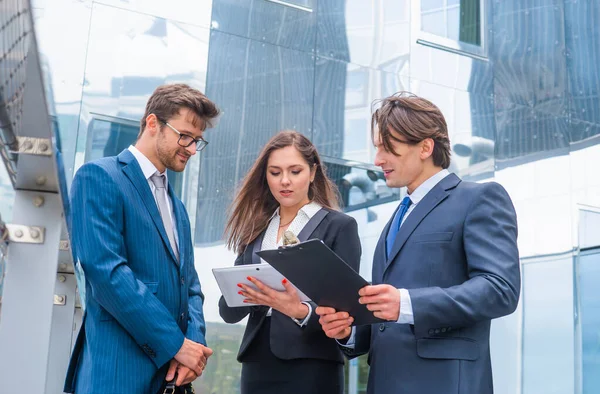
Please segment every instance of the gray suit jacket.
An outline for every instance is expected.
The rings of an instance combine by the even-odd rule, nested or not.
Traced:
[[[347,352],[350,357],[369,352],[370,372],[368,386],[368,394],[392,393],[421,394],[491,394],[493,390],[489,343],[491,319],[512,313],[517,305],[520,292],[520,270],[517,243],[517,222],[513,205],[504,188],[496,183],[479,184],[461,181],[455,174],[450,174],[435,186],[414,209],[404,222],[396,239],[390,256],[386,258],[385,240],[390,223],[385,227],[375,251],[372,278],[374,284],[386,284],[409,290],[414,314],[414,325],[391,322],[361,327],[357,330],[355,350]]]

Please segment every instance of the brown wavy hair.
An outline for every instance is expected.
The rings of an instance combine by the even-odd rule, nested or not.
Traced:
[[[268,159],[273,151],[294,145],[312,170],[313,166],[316,170],[314,181],[310,184],[308,195],[309,199],[318,203],[322,206],[331,209],[339,210],[339,193],[333,182],[327,177],[325,168],[315,147],[309,139],[296,131],[290,130],[284,130],[272,137],[262,150],[249,172],[242,182],[242,186],[232,204],[225,231],[227,247],[239,254],[267,228],[269,220],[279,204],[270,191],[266,177]]]
[[[385,98],[374,104],[381,103],[381,107],[372,114],[371,130],[372,138],[377,129],[384,147],[387,151],[397,155],[392,146],[392,140],[415,145],[428,138],[434,140],[433,159],[434,165],[444,168],[448,168],[451,160],[451,151],[447,125],[444,117],[439,108],[430,101],[426,99],[404,91]],[[390,129],[394,131],[404,139],[397,138]]]

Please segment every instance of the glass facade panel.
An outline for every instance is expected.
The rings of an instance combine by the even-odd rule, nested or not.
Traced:
[[[193,25],[202,26],[207,28],[210,26],[212,1],[169,0],[168,5],[162,0],[94,0],[95,3],[101,3],[107,5],[130,10],[139,13],[182,22]]]
[[[314,52],[314,43],[316,31],[316,13],[305,11],[266,0],[218,0],[213,2],[212,28],[219,31],[254,40],[303,51]],[[303,6],[309,1],[300,1],[296,4]],[[292,4],[296,1],[285,1]]]
[[[522,387],[523,393],[532,394],[566,394],[573,393],[575,383],[574,374],[574,325],[573,318],[574,314],[573,283],[573,260],[570,255],[562,259],[548,260],[523,264],[523,303],[524,307],[523,326],[523,370]]]
[[[600,392],[600,352],[600,294],[597,289],[600,285],[600,253],[597,249],[581,255],[579,260],[578,269],[579,303],[579,318],[581,329],[581,344],[582,352],[581,356],[582,394],[590,394]]]

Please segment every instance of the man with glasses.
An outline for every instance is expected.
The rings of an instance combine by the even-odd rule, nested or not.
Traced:
[[[175,195],[167,179],[166,170],[183,171],[190,157],[205,148],[204,131],[214,125],[220,111],[203,93],[184,84],[158,86],[148,101],[136,143],[117,156],[100,159],[83,165],[74,178],[71,191],[72,218],[71,229],[73,251],[85,274],[86,304],[84,319],[73,353],[65,385],[65,393],[156,393],[166,381],[176,377],[176,386],[189,384],[201,374],[212,351],[206,344],[202,294],[195,266],[189,219],[184,205]]]

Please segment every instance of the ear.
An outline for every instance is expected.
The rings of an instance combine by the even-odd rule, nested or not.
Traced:
[[[146,130],[152,135],[156,135],[160,129],[160,123],[158,119],[155,114],[152,113],[147,116],[146,121]]]
[[[421,142],[421,148],[420,155],[422,160],[425,160],[432,156],[435,144],[434,140],[430,138],[427,138]]]

